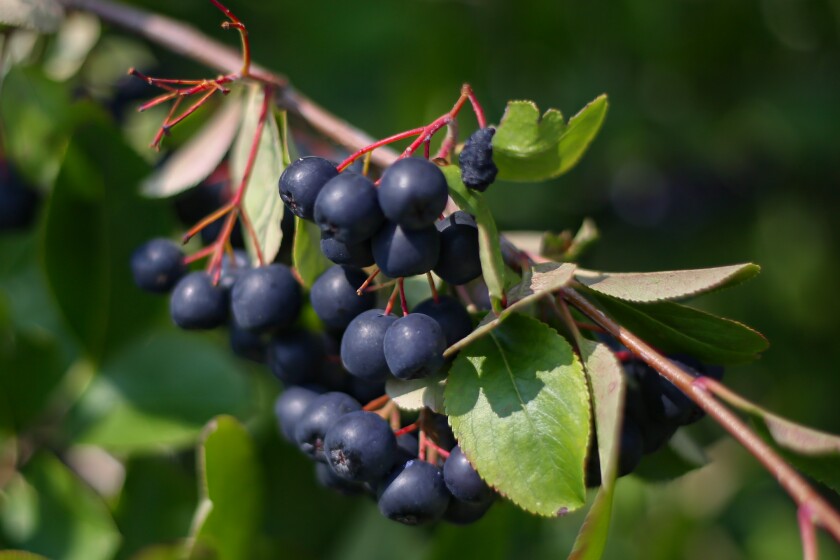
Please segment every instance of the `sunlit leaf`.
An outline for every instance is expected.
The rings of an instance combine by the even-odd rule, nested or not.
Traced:
[[[540,117],[539,108],[531,101],[510,101],[493,139],[493,158],[499,170],[499,179],[515,181],[540,181],[556,177],[570,170],[579,160],[599,131],[605,117],[608,105],[606,95],[600,95],[566,123],[559,110],[549,109]]]
[[[293,264],[305,287],[310,288],[316,279],[333,264],[323,255],[320,249],[320,231],[317,225],[309,221],[295,217],[295,236],[293,246]]]
[[[445,392],[445,409],[462,450],[484,479],[501,493],[525,510],[545,516],[559,515],[580,508],[585,501],[584,464],[589,436],[589,395],[582,368],[567,341],[545,324],[523,315],[514,314],[487,336],[476,341],[459,354],[450,371]]]
[[[411,380],[402,380],[391,376],[386,382],[386,393],[401,410],[416,411],[426,407],[436,412],[443,412],[444,389],[445,385],[445,374],[438,374],[427,378]]]
[[[650,302],[681,299],[739,284],[756,276],[760,271],[760,267],[754,264],[748,263],[729,266],[701,269],[638,273],[610,273],[578,269],[575,274],[575,279],[595,291],[620,299],[637,302]]]

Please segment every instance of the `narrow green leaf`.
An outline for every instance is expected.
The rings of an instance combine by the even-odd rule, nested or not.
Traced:
[[[591,388],[601,470],[601,486],[580,530],[569,558],[576,560],[595,560],[600,559],[605,547],[609,529],[617,470],[625,388],[625,380],[622,367],[609,347],[604,344],[580,338],[578,342],[585,370]]]
[[[280,225],[285,207],[278,193],[278,181],[284,169],[283,152],[279,129],[272,110],[268,110],[266,121],[259,139],[256,157],[243,202],[245,211],[251,220],[258,242],[266,262],[272,262],[279,251],[282,240],[282,231]],[[255,84],[249,87],[244,104],[244,117],[231,153],[231,179],[233,185],[238,186],[241,182],[253,147],[264,98],[264,88]],[[256,249],[250,236],[245,234],[246,245],[253,262],[258,263]]]
[[[136,194],[135,184],[149,167],[127,146],[118,132],[102,113],[89,113],[89,121],[77,128],[68,147],[46,210],[43,244],[44,266],[48,283],[63,316],[71,330],[78,338],[90,358],[98,362],[106,353],[118,351],[121,344],[146,328],[166,304],[163,299],[140,292],[133,283],[129,263],[132,252],[142,243],[168,229],[170,222],[167,214],[161,211],[162,201],[145,200]]]
[[[52,33],[58,28],[64,18],[64,12],[60,3],[55,0],[4,0],[0,6],[0,23],[12,26],[30,29],[44,33]]]
[[[501,251],[499,235],[493,216],[481,193],[468,189],[462,182],[458,166],[450,165],[441,168],[447,180],[451,196],[457,205],[464,211],[474,215],[479,231],[479,250],[482,268],[482,273],[495,309],[501,310],[500,303],[504,296],[505,284],[505,266]]]
[[[579,160],[600,129],[606,114],[608,103],[605,95],[601,95],[587,105],[566,124],[559,110],[550,109],[541,116],[536,105],[529,101],[510,101],[493,140],[494,161],[499,168],[499,179],[515,181],[539,181],[554,178],[570,170]]]
[[[191,136],[170,158],[142,183],[141,190],[144,195],[151,197],[170,197],[197,185],[209,176],[218,166],[230,149],[242,121],[243,103],[239,88],[235,88],[225,99],[222,105],[200,130]]]
[[[610,273],[578,269],[575,274],[576,280],[593,290],[619,299],[637,302],[650,302],[682,299],[739,284],[756,276],[760,271],[760,266],[750,263],[721,267],[700,269],[641,273]]]
[[[112,558],[119,544],[120,536],[104,502],[54,456],[43,452],[34,457],[24,468],[22,476],[18,475],[6,487],[1,522],[4,534],[12,545],[51,558],[60,558],[64,560],[104,560]]]
[[[662,351],[668,353],[685,352],[706,363],[719,365],[746,363],[755,360],[768,346],[767,340],[758,332],[740,323],[672,302],[638,303],[625,302],[587,289],[588,294],[622,325]]]
[[[317,225],[295,216],[295,234],[292,253],[294,266],[302,280],[305,287],[310,288],[316,279],[331,266],[331,262],[324,256],[320,249],[320,231]]]
[[[540,299],[565,286],[572,280],[575,268],[575,264],[567,263],[541,263],[536,265],[528,272],[520,283],[512,287],[509,292],[508,306],[498,314],[492,312],[487,314],[476,329],[469,335],[447,349],[444,355],[449,356],[484,336],[502,324],[505,319]]]
[[[546,325],[532,318],[515,314],[487,336],[474,342],[459,354],[450,371],[445,392],[445,408],[454,432],[464,453],[486,481],[525,510],[545,516],[559,515],[580,508],[585,501],[584,464],[589,436],[589,395],[581,366],[567,341]]]
[[[386,381],[385,389],[388,395],[400,409],[410,411],[417,411],[427,407],[436,412],[442,413],[444,409],[444,391],[446,376],[444,372],[427,378],[411,380],[403,380],[392,377]]]
[[[190,558],[202,558],[206,549],[212,551],[218,560],[236,560],[254,557],[253,550],[259,530],[263,504],[262,476],[255,447],[250,435],[238,421],[228,416],[221,416],[211,421],[204,431],[203,441],[199,449],[199,463],[200,489],[202,497],[194,519],[194,542]]]
[[[211,342],[200,337],[175,331],[162,331],[147,339],[138,340],[104,363],[101,372],[82,395],[67,424],[76,442],[94,444],[119,452],[137,452],[192,445],[208,420],[221,413],[244,414],[250,397],[247,379],[237,371],[230,355]]]

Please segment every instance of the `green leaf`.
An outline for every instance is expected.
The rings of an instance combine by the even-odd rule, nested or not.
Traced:
[[[824,432],[801,425],[773,413],[739,396],[727,391],[719,395],[732,405],[748,413],[753,419],[758,431],[798,468],[840,493],[840,436]]]
[[[251,221],[266,264],[272,262],[279,251],[282,240],[282,231],[280,225],[285,207],[278,194],[278,181],[284,169],[283,147],[277,122],[271,110],[266,114],[266,121],[259,139],[256,157],[243,201],[244,209]],[[232,185],[239,187],[245,172],[257,131],[265,94],[263,86],[255,84],[250,86],[245,100],[243,121],[232,150],[230,160]],[[254,263],[258,263],[256,251],[250,236],[246,234],[245,239],[248,250]]]
[[[77,74],[89,56],[101,35],[101,25],[98,17],[90,13],[74,12],[65,18],[54,39],[49,43],[43,64],[44,73],[52,79],[58,81],[68,80]]]
[[[243,415],[248,406],[250,394],[247,380],[236,368],[229,353],[213,343],[196,335],[172,331],[159,331],[150,337],[138,340],[104,363],[101,371],[82,396],[69,420],[70,429],[76,442],[94,444],[119,452],[137,452],[192,445],[207,421],[219,414],[226,413]]]
[[[0,560],[50,560],[45,557],[40,555],[24,551],[0,551]]]
[[[579,508],[585,502],[584,463],[589,436],[589,395],[581,366],[567,341],[545,324],[523,315],[512,315],[488,336],[476,341],[461,352],[451,368],[445,392],[445,408],[454,432],[464,453],[486,481],[525,510],[545,516],[559,515]]]
[[[50,33],[56,31],[64,16],[62,6],[55,0],[4,0],[0,6],[0,23],[30,29],[44,33]]]
[[[230,149],[241,122],[243,110],[243,106],[239,88],[235,88],[225,99],[223,104],[201,129],[191,137],[149,177],[143,181],[141,188],[143,195],[151,197],[167,197],[172,196],[197,185],[209,176],[218,166]]]
[[[320,249],[320,231],[317,225],[308,221],[295,216],[295,234],[293,246],[293,263],[306,288],[310,288],[316,279],[331,266],[331,262],[324,256]]]
[[[552,260],[564,262],[576,262],[582,254],[600,238],[600,233],[594,221],[587,217],[573,238],[570,231],[565,231],[558,234],[547,232],[542,238],[540,254]]]
[[[578,269],[575,275],[576,280],[593,290],[619,299],[637,302],[652,302],[666,300],[682,299],[739,284],[756,276],[760,271],[760,266],[750,263],[721,267],[700,269],[641,273],[610,273]]]
[[[536,105],[530,101],[510,101],[493,139],[493,158],[499,170],[499,179],[515,181],[540,181],[557,177],[569,171],[579,160],[600,129],[606,114],[608,105],[606,95],[601,95],[587,105],[566,124],[559,110],[550,109],[543,114],[542,119]]]
[[[88,122],[77,129],[69,145],[46,210],[44,239],[44,266],[48,283],[66,323],[78,338],[90,358],[97,362],[107,353],[117,351],[121,344],[146,328],[164,308],[165,300],[143,293],[135,287],[128,264],[132,253],[139,245],[167,230],[170,222],[161,202],[143,199],[135,193],[135,186],[140,177],[147,172],[147,166],[125,143],[113,126],[100,113],[94,113]]]
[[[591,559],[596,560],[601,558],[605,547],[609,529],[614,493],[614,486],[617,470],[625,388],[623,368],[607,345],[580,338],[578,342],[584,366],[591,388],[601,470],[601,486],[580,530],[569,558],[577,560]]]
[[[540,299],[565,286],[573,279],[575,265],[570,263],[541,263],[534,266],[525,276],[521,282],[510,289],[507,307],[498,314],[488,313],[478,326],[471,334],[454,344],[444,352],[444,356],[448,357],[463,348],[468,346],[502,324],[505,319]]]
[[[767,340],[758,332],[740,323],[672,302],[640,303],[626,302],[589,290],[589,294],[618,322],[653,346],[666,353],[688,353],[704,363],[721,365],[747,363],[756,359],[768,346]]]
[[[417,411],[427,407],[436,412],[442,413],[444,409],[444,391],[446,376],[444,372],[427,378],[411,380],[403,380],[391,377],[386,381],[385,388],[387,394],[401,410]]]
[[[103,560],[112,558],[121,538],[105,505],[95,493],[80,480],[55,457],[46,453],[39,453],[25,468],[21,476],[17,476],[6,486],[1,519],[4,534],[13,545],[44,556],[66,560]]]
[[[441,168],[446,178],[452,198],[461,209],[473,215],[476,221],[479,232],[479,251],[482,269],[482,273],[495,309],[501,310],[500,303],[505,294],[505,266],[501,251],[499,235],[493,216],[481,193],[468,189],[461,180],[459,166],[449,165]]]
[[[203,441],[199,449],[199,470],[202,499],[196,512],[193,535],[195,539],[190,558],[201,558],[204,550],[214,551],[217,560],[236,560],[254,557],[253,550],[258,533],[262,510],[262,478],[253,441],[243,426],[231,416],[221,416],[211,421],[204,431]]]

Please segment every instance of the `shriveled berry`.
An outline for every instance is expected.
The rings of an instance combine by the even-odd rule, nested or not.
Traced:
[[[495,127],[485,127],[477,130],[468,138],[459,157],[462,180],[467,187],[483,192],[494,182],[498,171],[493,159],[492,139],[495,133]]]

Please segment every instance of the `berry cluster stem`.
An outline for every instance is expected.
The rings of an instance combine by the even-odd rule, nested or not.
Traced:
[[[674,384],[740,443],[769,471],[798,506],[800,526],[802,527],[803,545],[807,558],[813,541],[808,532],[809,525],[814,524],[824,529],[840,543],[840,516],[820,494],[768,444],[736,415],[715,398],[712,388],[721,385],[706,377],[694,378],[630,331],[623,327],[572,288],[562,288],[559,296],[626,346],[628,350]]]

